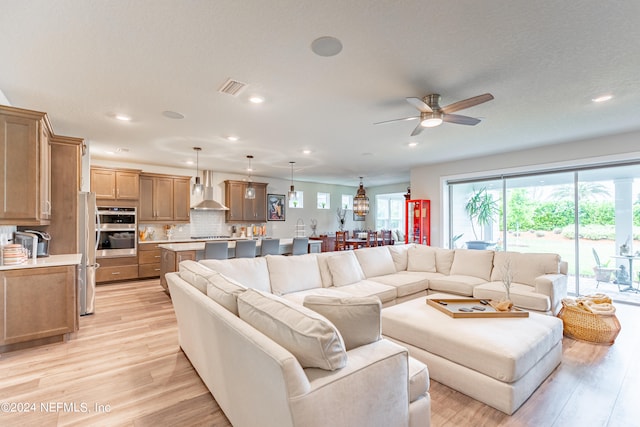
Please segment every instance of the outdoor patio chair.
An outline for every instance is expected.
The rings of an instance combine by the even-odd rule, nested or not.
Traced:
[[[609,283],[611,282],[611,278],[612,274],[618,270],[617,268],[613,268],[607,267],[601,264],[599,256],[595,248],[592,248],[593,255],[595,259],[596,263],[594,270],[596,282],[596,288],[598,288],[600,282]],[[619,291],[620,289],[620,285],[621,284],[617,283]]]

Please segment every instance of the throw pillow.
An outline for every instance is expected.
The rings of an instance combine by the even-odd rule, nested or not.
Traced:
[[[365,278],[362,270],[353,251],[343,251],[335,254],[327,259],[328,266],[332,276],[333,285],[337,287],[357,283]]]
[[[450,270],[454,259],[454,255],[455,251],[452,249],[439,248],[435,248],[436,252],[436,271],[443,274],[448,275],[450,274]]]
[[[178,273],[181,278],[189,283],[203,293],[206,293],[207,289],[207,279],[212,275],[216,274],[216,272],[198,262],[191,260],[185,260],[180,263]]]
[[[494,251],[484,250],[456,249],[454,259],[450,271],[450,275],[462,275],[480,278],[484,280],[489,281],[491,277],[491,273],[493,266],[493,261]]]
[[[378,297],[349,297],[345,298],[309,295],[305,297],[303,305],[308,308],[324,316],[336,326],[342,337],[347,351],[351,349],[377,341],[381,339],[381,303]]]
[[[428,272],[436,273],[436,249],[429,246],[419,244],[409,248],[407,260],[407,271]]]
[[[384,246],[382,247],[363,248],[355,251],[354,252],[366,278],[368,278],[396,273],[394,262],[388,247]]]
[[[288,301],[281,297],[252,289],[249,289],[238,296],[238,308],[240,318],[293,354],[303,368],[319,368],[332,371],[346,366],[347,356],[343,340],[335,326],[323,316],[305,307]]]
[[[318,264],[315,253],[295,256],[271,255],[266,256],[267,263],[272,292],[277,295],[284,295],[289,293],[322,287],[322,281]]]
[[[247,287],[269,292],[271,290],[269,278],[269,273],[265,257],[257,257],[253,258],[237,258],[222,260],[210,259],[206,259],[199,261],[204,265],[238,282]]]
[[[215,273],[208,278],[207,288],[207,296],[237,316],[238,314],[237,297],[248,288],[235,281],[219,273]]]

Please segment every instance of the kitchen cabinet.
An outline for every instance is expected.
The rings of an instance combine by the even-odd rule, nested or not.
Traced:
[[[166,249],[161,249],[161,260],[160,283],[166,292],[169,293],[168,285],[165,276],[166,273],[178,271],[180,262],[187,260],[196,260],[196,250],[174,251]]]
[[[30,268],[0,271],[0,351],[9,351],[29,346],[35,344],[41,344],[63,340],[78,329],[79,317],[77,306],[76,283],[76,265],[63,266]]]
[[[49,138],[52,132],[46,113],[5,106],[0,106],[0,168],[2,172],[0,194],[0,198],[3,202],[0,208],[0,224],[9,225],[45,225],[49,224],[52,206],[50,197],[51,193],[50,160]]]
[[[118,169],[91,167],[91,191],[96,193],[96,199],[100,200],[137,201],[139,198],[139,184],[140,170]]]
[[[98,258],[97,261],[100,266],[96,271],[96,283],[134,279],[138,279],[138,260],[137,255],[133,257],[126,257]]]
[[[140,243],[138,247],[138,278],[145,278],[160,277],[160,265],[161,251],[157,243]]]
[[[227,180],[225,183],[225,204],[229,209],[226,213],[226,222],[249,222],[253,223],[262,222],[266,222],[267,216],[266,209],[267,183],[262,183],[252,182],[256,195],[254,199],[245,199],[244,195],[249,182]]]
[[[140,176],[140,198],[139,223],[158,222],[168,223],[189,222],[190,198],[190,178],[184,177],[179,177],[167,175],[142,173]]]

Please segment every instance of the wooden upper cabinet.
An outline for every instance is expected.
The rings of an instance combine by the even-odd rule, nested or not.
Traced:
[[[140,175],[140,193],[139,222],[189,222],[190,197],[189,192],[190,178],[156,174],[146,174],[144,173]]]
[[[134,201],[138,201],[140,192],[139,185],[140,170],[125,170],[105,168],[91,168],[91,191],[96,193],[96,198],[108,200]]]
[[[19,225],[48,225],[51,213],[50,168],[50,152],[48,139],[52,132],[47,117],[45,113],[4,106],[0,106],[0,168],[2,172],[0,194],[0,198],[3,202],[0,208],[0,224]]]
[[[252,184],[255,189],[256,195],[254,199],[245,199],[244,194],[249,183],[242,181],[237,181],[227,180],[225,183],[225,204],[229,209],[226,213],[226,222],[266,222],[266,206],[267,184],[253,182]]]

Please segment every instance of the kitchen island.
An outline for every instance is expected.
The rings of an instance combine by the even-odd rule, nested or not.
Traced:
[[[166,243],[158,245],[161,250],[160,281],[161,286],[168,292],[168,286],[165,277],[166,273],[177,271],[181,261],[188,260],[199,260],[204,258],[205,241],[196,241],[198,242],[174,243]],[[282,254],[290,253],[293,245],[293,238],[280,238],[280,244],[279,253]],[[231,240],[225,239],[212,239],[215,241],[228,241],[229,253],[229,258],[235,257],[235,242],[240,239]],[[322,242],[318,240],[309,240],[309,252],[312,253],[320,252]],[[258,239],[256,244],[257,254],[259,254],[262,240]]]
[[[21,264],[0,266],[0,282],[2,287],[0,291],[0,353],[46,344],[63,341],[69,338],[78,330],[79,318],[77,288],[77,267],[81,261],[81,254],[67,254],[31,259]]]

